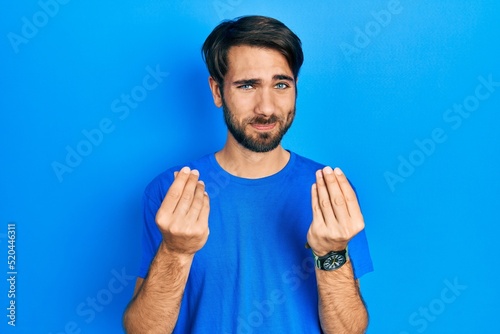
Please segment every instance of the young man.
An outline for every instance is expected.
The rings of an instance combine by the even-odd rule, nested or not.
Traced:
[[[274,19],[260,16],[249,16],[222,23],[214,29],[203,45],[204,58],[210,73],[209,82],[215,105],[222,108],[228,129],[227,141],[223,149],[184,166],[173,168],[161,174],[147,186],[144,197],[144,215],[143,260],[133,299],[124,314],[124,326],[129,333],[363,333],[367,327],[368,315],[359,290],[358,278],[372,269],[364,231],[364,223],[355,193],[342,171],[319,164],[284,149],[279,143],[294,119],[298,75],[303,59],[300,39],[282,23]]]

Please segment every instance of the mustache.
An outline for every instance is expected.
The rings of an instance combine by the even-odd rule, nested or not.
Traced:
[[[282,117],[279,117],[273,114],[274,115],[272,115],[268,117],[258,116],[251,118],[246,121],[247,124],[254,124],[265,125],[283,121]]]

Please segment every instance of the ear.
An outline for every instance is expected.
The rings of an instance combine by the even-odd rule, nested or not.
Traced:
[[[221,107],[222,105],[222,97],[220,89],[222,88],[220,86],[214,78],[210,76],[208,79],[214,102],[214,103],[217,107]]]

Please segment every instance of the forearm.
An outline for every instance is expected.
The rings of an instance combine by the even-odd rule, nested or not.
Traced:
[[[192,256],[180,256],[170,252],[162,242],[152,263],[147,277],[144,281],[141,287],[129,305],[124,315],[124,326],[127,333],[131,334],[140,333],[171,333],[173,330],[177,321],[182,298],[192,262]]]
[[[316,269],[316,275],[318,287],[319,301],[319,314],[322,328],[325,333],[343,334],[364,333],[368,323],[368,315],[360,293],[358,284],[354,277],[350,260],[339,269],[332,271],[327,271]]]

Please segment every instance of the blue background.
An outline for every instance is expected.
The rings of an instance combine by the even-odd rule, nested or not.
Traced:
[[[299,84],[298,114],[283,146],[323,163],[342,167],[359,190],[376,271],[361,279],[362,290],[372,317],[368,333],[488,333],[497,328],[499,292],[495,234],[499,232],[497,207],[500,185],[497,170],[500,158],[500,86],[484,86],[483,80],[500,82],[500,5],[494,1],[330,1],[258,2],[245,0],[195,1],[126,0],[118,1],[29,1],[2,3],[0,14],[0,152],[0,267],[7,277],[7,223],[15,222],[17,235],[16,328],[7,325],[8,286],[5,278],[0,285],[0,333],[121,333],[121,314],[131,296],[140,255],[141,197],[145,185],[163,170],[221,148],[226,135],[220,109],[214,108],[207,84],[207,72],[200,56],[200,47],[208,33],[223,19],[250,14],[270,15],[283,21],[302,38],[305,56]],[[85,156],[69,158],[73,166],[56,174],[54,164],[67,165],[68,150],[80,150]],[[452,109],[463,104],[471,111],[461,116]],[[152,69],[162,72],[156,82],[147,76]],[[121,100],[127,93],[137,99],[128,105]],[[90,147],[84,130],[96,134]],[[142,87],[146,77],[149,89]]]

